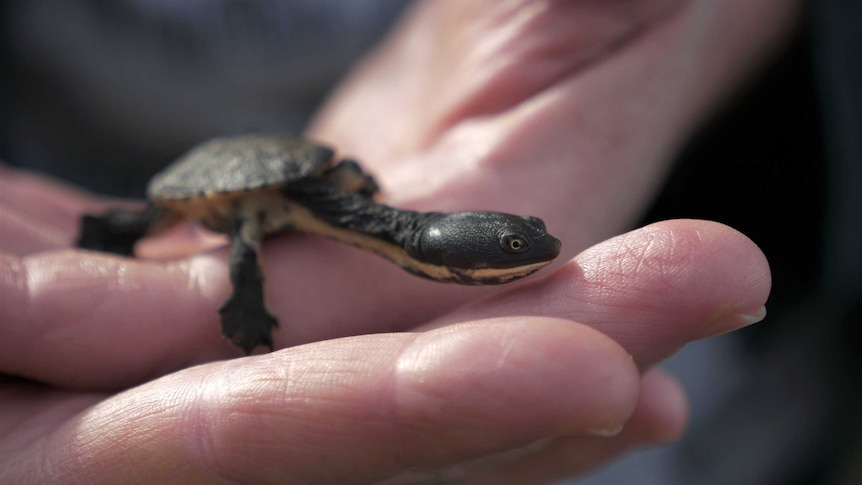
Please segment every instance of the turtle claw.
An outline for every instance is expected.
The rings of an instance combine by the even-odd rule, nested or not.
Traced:
[[[278,327],[278,321],[261,303],[245,300],[234,295],[221,305],[218,311],[220,315],[223,335],[235,345],[241,348],[248,354],[259,345],[264,345],[273,351],[272,328]]]

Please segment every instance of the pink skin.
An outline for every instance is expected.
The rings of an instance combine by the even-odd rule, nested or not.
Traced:
[[[276,335],[277,353],[217,362],[239,354],[220,338],[215,309],[229,292],[225,249],[218,240],[184,227],[140,245],[141,261],[69,249],[80,213],[108,203],[33,174],[0,169],[0,372],[45,382],[44,386],[9,378],[0,381],[0,483],[188,483],[374,483],[405,471],[441,468],[473,474],[475,483],[542,483],[566,475],[584,473],[634,446],[671,440],[683,432],[687,414],[684,394],[670,377],[652,368],[687,342],[738,329],[761,318],[771,282],[767,262],[753,242],[726,226],[694,219],[663,222],[608,239],[635,219],[656,189],[677,146],[700,120],[788,35],[798,4],[790,0],[704,2],[620,0],[465,2],[450,0],[419,3],[381,47],[361,64],[321,112],[310,133],[358,157],[382,182],[387,200],[399,206],[436,210],[491,209],[541,216],[565,245],[559,263],[520,285],[474,288],[421,281],[366,252],[301,234],[273,238],[264,245],[268,301],[283,323]]]

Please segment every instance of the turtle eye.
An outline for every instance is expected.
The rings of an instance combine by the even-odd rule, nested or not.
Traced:
[[[501,237],[500,242],[502,249],[508,253],[515,254],[523,253],[529,249],[529,241],[524,237],[517,234],[506,234]]]

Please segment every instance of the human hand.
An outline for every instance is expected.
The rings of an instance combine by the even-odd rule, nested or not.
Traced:
[[[444,483],[476,472],[476,483],[536,483],[587,470],[634,445],[671,439],[680,432],[685,420],[685,399],[670,379],[656,371],[637,376],[688,341],[736,329],[758,318],[770,284],[767,264],[752,242],[725,226],[701,221],[669,221],[632,232],[590,248],[548,277],[504,291],[451,312],[411,332],[349,337],[299,346],[264,355],[187,367],[192,362],[209,360],[227,344],[209,338],[206,345],[184,343],[218,331],[205,297],[181,290],[200,277],[201,266],[225,266],[221,250],[175,262],[134,261],[70,250],[40,251],[2,258],[3,331],[0,369],[53,383],[49,386],[8,379],[0,382],[2,443],[0,480],[11,483],[43,482],[134,483],[173,482],[314,483],[369,483],[413,469],[397,483]],[[37,178],[6,172],[2,177],[4,227],[12,229],[18,215],[32,230],[3,230],[2,248],[39,248],[72,235],[73,221],[53,220],[67,206],[71,218],[83,198]],[[497,457],[501,460],[449,465],[533,443],[518,455]],[[15,205],[5,196],[25,194],[29,203]],[[338,319],[363,318],[341,313],[336,305],[329,305]],[[150,376],[177,370],[153,381]]]
[[[266,245],[269,300],[285,326],[278,332],[277,345],[295,344],[385,330],[449,326],[421,333],[370,336],[320,342],[254,358],[187,368],[228,354],[219,338],[214,309],[229,292],[222,249],[164,262],[134,261],[74,251],[38,252],[67,245],[78,214],[91,204],[84,196],[29,177],[5,173],[3,250],[17,255],[3,257],[4,338],[0,369],[70,389],[34,388],[28,384],[7,381],[4,416],[10,477],[44,472],[44,463],[70,479],[243,481],[366,483],[410,468],[428,469],[550,438],[545,447],[504,468],[506,478],[582,471],[637,442],[668,439],[680,431],[685,416],[680,393],[665,376],[649,373],[641,383],[627,355],[646,370],[685,342],[742,326],[754,318],[768,291],[768,272],[761,255],[745,238],[719,225],[685,220],[665,223],[593,247],[552,275],[455,311],[450,310],[489,290],[448,286],[413,279],[372,256],[308,237],[289,236]],[[345,124],[386,65],[387,52],[358,74],[323,114],[313,132],[359,155],[383,181],[389,199],[399,205],[445,210],[493,208],[543,216],[570,253],[602,238],[629,220],[660,178],[664,157],[686,124],[714,98],[717,86],[707,98],[661,118],[660,131],[646,122],[650,102],[663,107],[667,99],[614,98],[620,86],[637,81],[643,90],[655,94],[631,69],[655,66],[642,53],[612,70],[613,61],[585,65],[581,74],[567,70],[562,85],[574,90],[541,90],[537,104],[518,95],[521,109],[481,109],[482,118],[438,113],[416,142],[387,128],[424,117],[393,95],[404,91],[392,86],[392,109],[414,114],[383,118],[397,123],[374,125],[366,120]],[[612,439],[579,438],[586,430],[611,430],[626,422],[625,432]],[[565,115],[577,115],[584,134],[561,136]],[[166,245],[155,243],[145,253],[158,260],[166,255]],[[562,152],[579,161],[568,165],[550,164]],[[416,18],[433,18],[427,10],[415,16],[409,32],[422,32]],[[658,80],[676,80],[671,65]],[[561,101],[574,94],[578,111]],[[193,248],[207,245],[175,235]],[[114,396],[113,391],[145,383]]]

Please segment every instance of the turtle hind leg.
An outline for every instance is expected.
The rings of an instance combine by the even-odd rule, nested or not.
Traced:
[[[163,210],[149,204],[145,209],[111,209],[98,216],[84,214],[81,218],[79,234],[75,245],[80,248],[106,252],[128,256],[132,256],[134,251],[134,244],[149,233],[163,215]]]
[[[238,224],[231,234],[230,277],[233,288],[232,294],[218,309],[221,318],[222,332],[225,337],[248,354],[258,345],[267,345],[273,351],[272,328],[278,326],[278,320],[267,310],[264,300],[264,278],[259,258],[261,231],[259,222],[255,220],[248,220]]]

